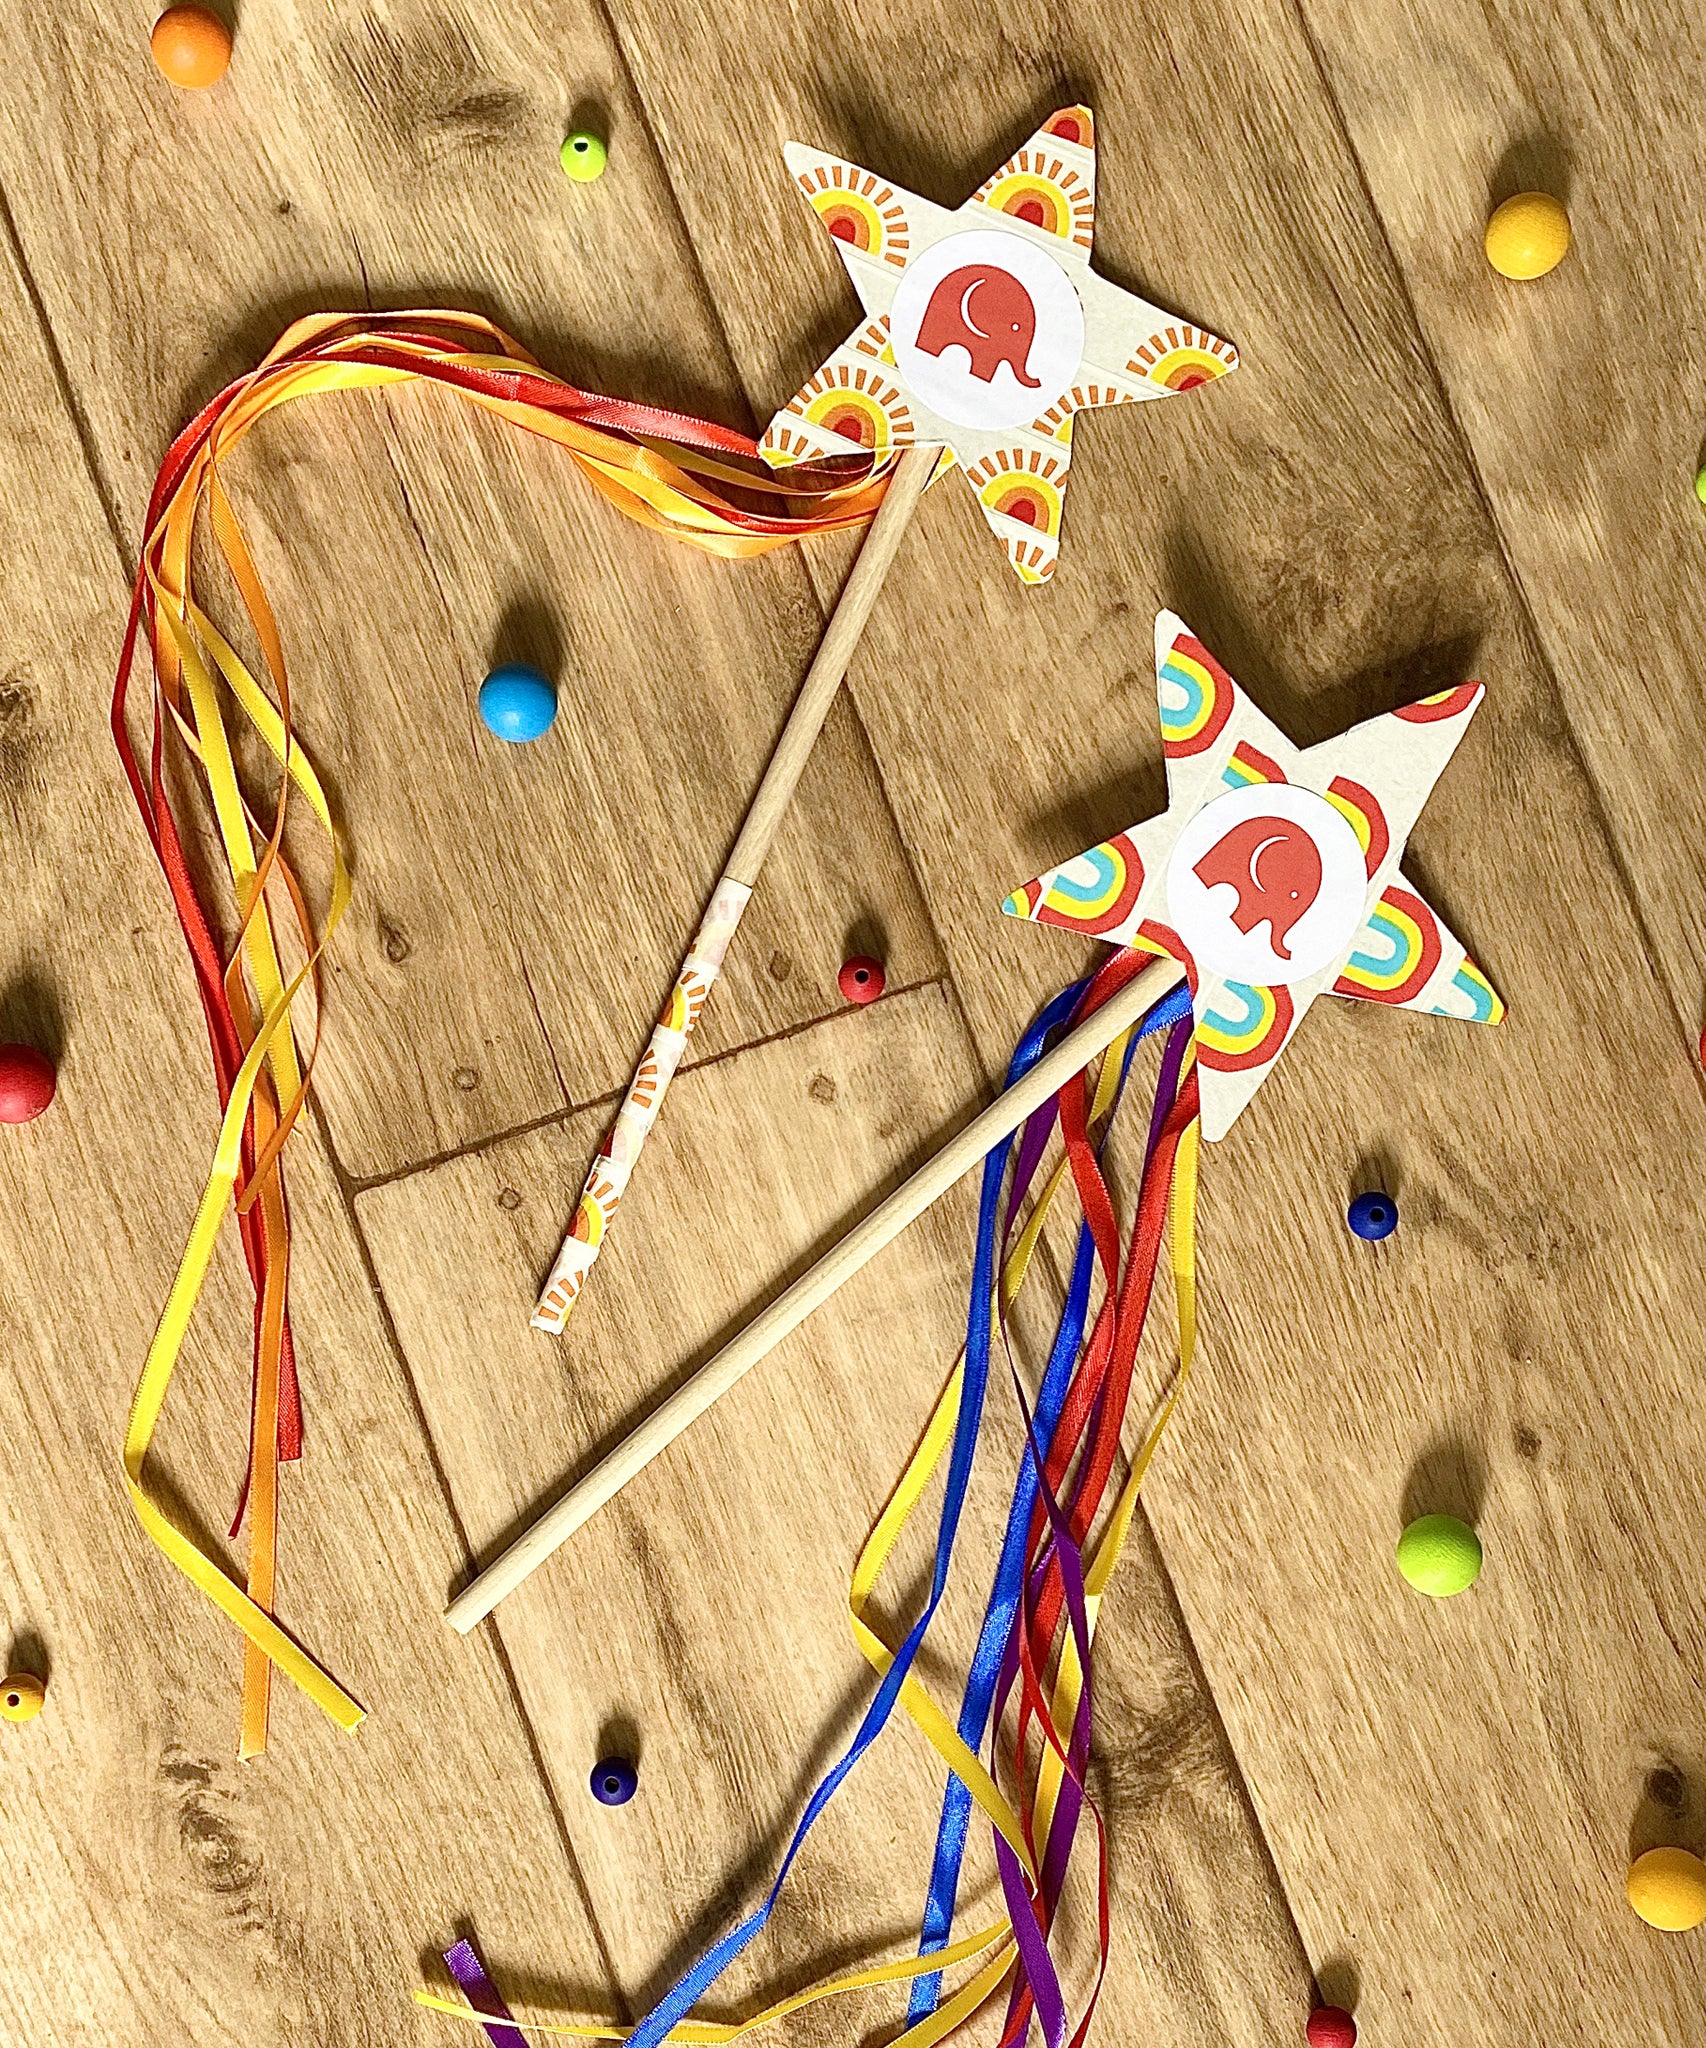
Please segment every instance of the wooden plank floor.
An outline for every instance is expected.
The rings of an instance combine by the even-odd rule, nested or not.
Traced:
[[[406,1996],[455,1932],[475,1932],[517,2003],[632,2014],[761,1890],[809,1783],[864,1694],[843,1611],[846,1569],[952,1358],[969,1257],[970,1190],[945,1202],[469,1640],[439,1617],[464,1570],[984,1096],[1025,1016],[1079,963],[1059,938],[994,914],[1013,882],[1159,805],[1149,619],[1178,608],[1300,743],[1473,672],[1491,695],[1414,836],[1413,867],[1512,1005],[1500,1034],[1325,1004],[1204,1174],[1204,1363],[1102,1624],[1100,1786],[1113,1829],[1116,1955],[1097,2038],[1237,2048],[1299,2040],[1313,1985],[1355,2003],[1369,2048],[1706,2042],[1701,1938],[1654,1935],[1621,1902],[1631,1845],[1706,1842],[1706,1470],[1697,1386],[1706,871],[1706,536],[1688,486],[1706,433],[1700,41],[1681,7],[1209,1],[1165,20],[1096,0],[1020,22],[985,0],[815,0],[721,12],[665,0],[244,0],[232,72],[212,95],[174,95],[148,62],[146,9],[66,0],[51,20],[0,9],[0,858],[0,1035],[44,1042],[62,1061],[53,1113],[0,1143],[0,1649],[52,1667],[48,1711],[0,1743],[0,2001],[34,2042],[350,2047],[452,2038]],[[621,523],[548,450],[421,392],[321,400],[271,420],[231,469],[290,648],[304,732],[349,824],[359,899],[336,955],[320,1101],[292,1180],[310,1455],[286,1477],[281,1611],[373,1710],[352,1742],[281,1686],[268,1757],[236,1765],[234,1639],[134,1530],[118,1477],[123,1414],[213,1138],[192,989],[104,724],[147,487],[171,431],[306,310],[440,303],[487,311],[573,380],[752,427],[788,396],[854,317],[842,273],[781,171],[789,135],[838,149],[953,205],[1054,105],[1092,99],[1102,144],[1098,266],[1238,342],[1246,367],[1222,389],[1085,423],[1060,574],[1024,592],[952,481],[921,508],[607,1259],[563,1342],[526,1330],[532,1288],[840,583],[850,540],[727,566]],[[896,1733],[842,1796],[722,2011],[916,1924],[938,1782],[919,1745]],[[197,1513],[219,1525],[245,1428],[244,1312],[226,1256],[168,1413],[162,1457]],[[1479,254],[1488,204],[1533,182],[1569,198],[1578,247],[1551,280],[1508,287]],[[1423,1506],[1475,1514],[1490,1562],[1472,1597],[1433,1607],[1395,1581],[1391,1540]],[[541,747],[501,750],[471,714],[478,677],[505,654],[561,672],[564,714]],[[1394,1176],[1405,1225],[1375,1251],[1347,1240],[1343,1200],[1372,1165]],[[639,1743],[642,1797],[616,1814],[589,1800],[586,1771],[613,1732]],[[849,1014],[833,976],[850,942],[884,953],[895,995]],[[787,2038],[880,2042],[895,2006],[873,1998]],[[945,1686],[974,1626],[979,1564],[954,1586],[935,1669]],[[569,186],[554,151],[574,124],[610,135],[606,178]],[[1012,1431],[998,1419],[966,1555],[983,1557]]]

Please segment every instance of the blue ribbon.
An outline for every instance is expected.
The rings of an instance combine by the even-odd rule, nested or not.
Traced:
[[[972,1469],[989,1376],[992,1301],[995,1282],[995,1236],[1000,1193],[1013,1140],[1009,1136],[985,1158],[961,1397],[938,1531],[931,1591],[926,1605],[896,1653],[846,1751],[817,1786],[802,1815],[771,1888],[759,1908],[693,1965],[634,2029],[628,2048],[656,2048],[766,1926],[797,1853],[817,1818],[887,1722],[945,1590],[952,1553]],[[1009,1070],[1008,1086],[1036,1062],[1048,1033],[1069,1017],[1086,984],[1080,982],[1049,1003],[1022,1040]]]
[[[847,1750],[816,1787],[804,1810],[771,1887],[758,1909],[692,1966],[634,2029],[628,2048],[657,2048],[765,1927],[804,1840],[834,1794],[885,1727],[945,1591],[955,1541],[972,1471],[989,1379],[996,1266],[996,1228],[1002,1188],[1013,1143],[1009,1135],[984,1159],[961,1397],[938,1530],[931,1590],[927,1603],[893,1658]],[[1051,1032],[1069,1020],[1088,984],[1088,979],[1063,991],[1044,1008],[1018,1044],[1006,1078],[1009,1087],[1036,1063]],[[1046,1379],[1057,1415],[1078,1345],[1057,1342]],[[1140,1023],[1136,1037],[1177,1020],[1179,993],[1156,1005]],[[1001,1564],[1004,1572],[1015,1526],[1020,1531],[1017,1570],[1022,1567],[1023,1534],[1030,1510],[1020,1513],[1017,1493]],[[949,1922],[959,1863],[956,1852],[947,1894]],[[1021,1471],[1021,1487],[1032,1470],[1027,1456]],[[1087,1301],[1090,1275],[1086,1267],[1082,1293]],[[1084,1311],[1082,1300],[1076,1316],[1081,1335]]]
[[[974,1753],[981,1749],[1005,1649],[1012,1631],[1020,1597],[1026,1540],[1037,1498],[1038,1472],[1028,1440],[1021,1457],[1005,1534],[983,1626],[969,1670],[958,1723],[959,1736]],[[1050,1446],[1083,1337],[1096,1254],[1088,1224],[1081,1224],[1066,1303],[1039,1391],[1035,1415],[1035,1438]],[[951,1931],[971,1809],[970,1793],[958,1775],[949,1775],[918,1949],[921,1956],[944,1947]],[[1138,1040],[1191,1014],[1189,989],[1182,985],[1146,1012],[1128,1048],[1121,1077],[1122,1090]],[[907,2016],[909,2026],[931,2015],[940,1999],[940,1973],[914,1981]]]

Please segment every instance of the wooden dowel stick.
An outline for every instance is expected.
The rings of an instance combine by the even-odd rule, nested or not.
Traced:
[[[533,1313],[533,1326],[557,1334],[563,1329],[682,1057],[695,1022],[714,982],[914,510],[941,454],[940,448],[914,445],[901,456],[848,577],[750,806],[731,854],[678,974],[675,991],[637,1069],[604,1146],[593,1160],[576,1214]]]
[[[826,627],[824,635],[752,801],[724,872],[749,888],[755,887],[774,839],[921,496],[942,454],[937,446],[912,446],[902,455]]]
[[[1183,970],[1172,960],[1157,960],[1069,1034],[832,1248],[644,1420],[631,1434],[550,1507],[459,1594],[446,1611],[451,1625],[464,1634],[827,1299],[1129,1026],[1182,977]]]

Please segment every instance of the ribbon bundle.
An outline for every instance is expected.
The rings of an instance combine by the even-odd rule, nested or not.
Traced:
[[[762,470],[751,438],[684,415],[582,392],[546,372],[498,328],[470,314],[431,312],[359,318],[324,314],[295,323],[258,367],[213,398],[172,443],[153,488],[112,709],[113,733],[151,844],[168,881],[197,982],[224,1117],[197,1213],[136,1391],[122,1456],[136,1515],[159,1547],[245,1634],[241,1755],[254,1756],[266,1747],[271,1671],[276,1664],[347,1730],[359,1725],[363,1710],[273,1619],[279,1463],[301,1456],[301,1401],[287,1306],[290,1232],[281,1155],[304,1107],[319,1028],[319,960],[350,900],[350,874],[323,789],[296,739],[282,640],[219,468],[225,457],[276,406],[312,395],[428,382],[564,449],[579,475],[635,522],[716,554],[743,558],[870,518],[887,480],[869,467],[781,483]],[[255,1303],[249,1461],[232,1535],[249,1519],[248,1579],[241,1585],[176,1524],[145,1478],[144,1464],[225,1214],[234,1205]],[[219,920],[193,870],[169,791],[169,746],[185,749],[209,806],[235,898],[235,932],[221,940]],[[264,685],[196,600],[189,567],[196,520],[204,508],[261,656]],[[302,799],[331,846],[331,890],[318,922],[283,850],[293,792]],[[241,784],[226,716],[233,702],[279,769],[272,803],[253,803]],[[131,740],[126,703],[137,638],[145,628],[154,673],[149,744],[139,752]],[[312,997],[313,1030],[302,1031],[297,1006]]]
[[[1176,991],[1104,1060],[1093,1098],[1083,1075],[986,1160],[965,1351],[852,1574],[849,1622],[879,1684],[853,1742],[810,1799],[771,1890],[757,1912],[703,1958],[635,2029],[592,2023],[539,2027],[576,2038],[719,2044],[839,1991],[910,1984],[906,2048],[928,2048],[1004,1994],[1003,2048],[1022,2040],[1034,2016],[1050,2048],[1081,2048],[1106,1966],[1109,1925],[1103,1822],[1084,1790],[1092,1727],[1091,1649],[1100,1606],[1130,1527],[1144,1474],[1182,1388],[1194,1345],[1194,1206],[1199,1123],[1188,997]],[[348,1730],[363,1710],[274,1620],[279,1464],[302,1454],[302,1406],[287,1305],[290,1235],[282,1157],[305,1103],[320,1027],[318,963],[350,900],[350,873],[322,786],[296,739],[280,633],[219,470],[222,460],[274,406],[320,393],[429,381],[564,449],[580,475],[632,520],[714,553],[741,558],[869,518],[886,480],[870,468],[783,484],[757,472],[751,439],[688,417],[581,392],[546,373],[500,331],[472,315],[422,313],[299,321],[257,368],[215,397],[172,443],[153,490],[112,709],[113,734],[191,955],[223,1113],[211,1168],[136,1391],[123,1452],[134,1510],[155,1543],[245,1634],[241,1755],[264,1750],[275,1664]],[[947,1782],[918,1955],[817,1984],[739,2026],[689,2021],[690,2010],[766,1925],[805,1835],[899,1705],[947,1766]],[[1013,1374],[1027,1432],[990,1599],[957,1719],[929,1695],[912,1670],[945,1589],[986,1405],[994,1339],[1030,1266],[1050,1205],[1069,1177],[1083,1212],[1069,1289],[1033,1414]],[[255,1300],[249,1461],[232,1532],[250,1525],[246,1585],[179,1528],[146,1480],[146,1459],[224,1216],[234,1207]],[[1099,1157],[1139,1035],[1168,1032],[1130,1242],[1124,1252]],[[1105,1514],[1164,1233],[1171,1236],[1181,1370]],[[866,1615],[884,1565],[942,1462],[947,1460],[929,1599],[899,1647],[886,1644]],[[1071,2023],[1055,1954],[1056,1917],[1086,1813],[1096,1839],[1099,1962],[1083,2012]],[[179,748],[207,801],[235,900],[234,928],[226,933],[193,869],[170,793]],[[195,599],[189,562],[203,508],[258,647],[264,684]],[[991,1825],[1006,1917],[958,1940],[950,1938],[973,1806]],[[1036,1061],[1050,1034],[1103,1003],[1141,964],[1127,952],[1047,1007],[1015,1052],[1012,1080]],[[284,852],[293,795],[302,800],[331,847],[331,887],[318,919]],[[450,1959],[473,2008],[419,1993],[428,2006],[483,2021],[502,2048],[520,2039],[466,1943]],[[227,716],[233,703],[278,769],[270,805],[244,791]],[[132,745],[126,705],[137,641],[145,630],[154,676],[148,746]],[[1027,1212],[1026,1205],[1057,1121],[1066,1153]],[[964,1963],[975,1967],[946,1998],[942,1976]]]
[[[1108,1962],[1109,1920],[1104,1824],[1084,1786],[1093,1727],[1092,1644],[1101,1604],[1131,1526],[1143,1478],[1184,1387],[1195,1345],[1194,1226],[1199,1120],[1189,992],[1182,987],[1163,999],[1105,1056],[1093,1095],[1082,1074],[985,1161],[965,1345],[914,1454],[856,1562],[849,1593],[852,1634],[880,1681],[855,1737],[810,1798],[769,1893],[756,1912],[692,1967],[637,2027],[527,2022],[536,2031],[585,2039],[628,2038],[631,2048],[728,2042],[826,1997],[897,1982],[910,1984],[907,2024],[894,2048],[931,2048],[993,2000],[1006,1996],[1002,2048],[1022,2042],[1034,2016],[1049,2048],[1082,2048]],[[687,2014],[766,1924],[807,1832],[899,1705],[945,1763],[948,1776],[917,1956],[818,1983],[738,2025],[690,2021]],[[944,1592],[984,1413],[995,1333],[1006,1339],[1008,1311],[1028,1271],[1052,1202],[1069,1176],[1083,1212],[1065,1304],[1031,1411],[1016,1369],[1011,1378],[1027,1431],[994,1580],[956,1721],[911,1670]],[[1164,1234],[1169,1236],[1180,1345],[1179,1371],[1105,1515]],[[1100,1157],[1140,1036],[1167,1032],[1131,1235],[1124,1252]],[[947,1465],[929,1597],[901,1645],[891,1649],[865,1617],[882,1569],[944,1457]],[[1051,1937],[1085,1814],[1096,1842],[1098,1965],[1081,2014],[1072,2022]],[[950,1939],[973,1805],[990,1825],[1007,1916],[956,1941]],[[1125,951],[1047,1006],[1015,1051],[1008,1085],[1040,1058],[1050,1034],[1088,1015],[1140,970],[1141,957]],[[446,1957],[469,2003],[416,1993],[431,2010],[483,2021],[496,2048],[516,2048],[520,2038],[473,1950],[464,1942]],[[1065,1153],[1027,1212],[1025,1207],[1057,1122]],[[977,1967],[944,1999],[944,1971],[964,1962]],[[1093,1321],[1088,1312],[1098,1270],[1103,1292]]]

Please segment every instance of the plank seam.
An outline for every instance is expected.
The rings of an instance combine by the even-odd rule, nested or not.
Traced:
[[[532,981],[527,959],[526,946],[516,937],[517,960],[541,1036],[552,1065],[554,1075],[565,1105],[570,1104],[571,1098],[561,1063]]]
[[[373,1176],[348,1175],[351,1191],[358,1197],[444,1166],[480,1156],[506,1142],[546,1128],[559,1127],[591,1111],[616,1105],[626,1093],[626,1083],[582,1101],[465,1143]],[[697,1073],[742,1055],[785,1042],[848,1016],[849,1010],[840,1007],[682,1064],[679,1074]],[[948,976],[938,974],[886,991],[884,1002],[937,987],[949,990]],[[958,997],[951,996],[958,1012]]]
[[[658,173],[685,250],[700,306],[715,336],[725,370],[746,408],[745,429],[751,433],[756,427],[756,415],[743,378],[739,374],[731,339],[723,322],[704,269],[663,148],[656,131],[627,50],[607,0],[594,0],[594,6],[618,65],[645,142]]]
[[[404,1384],[438,1488],[470,1571],[476,1558],[406,1353],[379,1279],[378,1271],[356,1207],[356,1186],[338,1159],[319,1103],[311,1104],[317,1132],[330,1165],[342,1207],[360,1257],[389,1348]],[[633,2018],[556,1787],[525,1704],[502,1631],[494,1625],[489,1634],[507,1690],[556,1829],[616,2009],[625,2018]]]
[[[34,315],[53,378],[77,439],[90,482],[128,583],[134,580],[137,564],[127,547],[115,492],[100,457],[94,433],[76,390],[24,246],[5,186],[0,185],[0,218],[19,279]]]
[[[684,242],[699,298],[717,339],[727,373],[745,405],[747,430],[756,431],[758,410],[722,316],[706,269],[701,261],[688,217],[681,203],[669,159],[658,136],[609,0],[594,0],[605,28]],[[890,797],[880,755],[859,706],[852,675],[856,654],[841,687],[874,769],[881,801],[893,827],[895,838],[937,956],[946,971],[949,957],[909,844]],[[820,622],[826,622],[834,603],[812,572],[810,558],[802,553],[801,576],[816,605]],[[981,1082],[987,1087],[990,1079],[968,1031]]]
[[[1293,9],[1323,93],[1377,231],[1417,349],[1490,532],[1516,606],[1523,637],[1549,689],[1568,743],[1569,753],[1582,778],[1591,810],[1633,920],[1649,973],[1665,992],[1686,1063],[1694,1070],[1697,1085],[1706,1091],[1706,1075],[1695,1055],[1695,1036],[1668,978],[1610,810],[1575,729],[1555,663],[1476,456],[1428,337],[1406,273],[1388,231],[1364,163],[1330,78],[1324,52],[1311,26],[1306,0],[1293,0]]]

